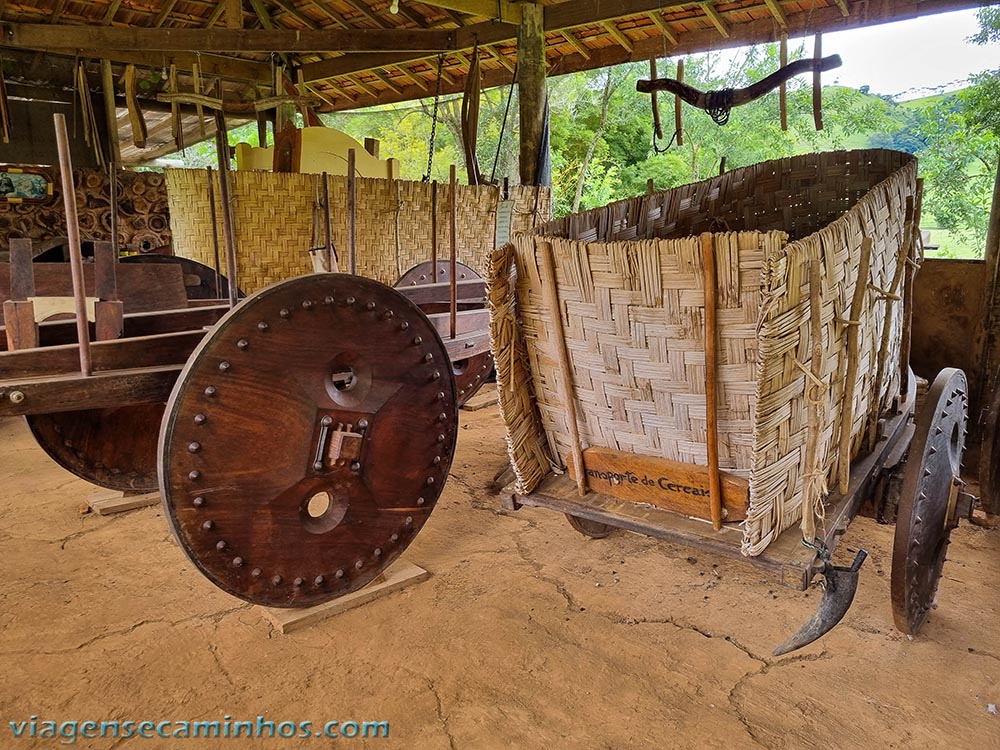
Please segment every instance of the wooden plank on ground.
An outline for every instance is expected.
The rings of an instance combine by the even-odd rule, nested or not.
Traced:
[[[377,579],[360,590],[331,601],[310,608],[262,608],[265,615],[281,633],[286,634],[316,623],[427,579],[430,574],[424,569],[401,558],[394,563]]]
[[[92,511],[100,515],[110,515],[160,504],[160,492],[142,493],[136,494],[117,492],[112,492],[108,494],[99,494],[88,500],[88,504]]]

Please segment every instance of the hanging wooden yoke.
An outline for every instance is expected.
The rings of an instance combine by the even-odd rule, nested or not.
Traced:
[[[707,112],[718,125],[725,125],[728,121],[731,108],[752,102],[768,93],[795,76],[812,71],[816,75],[842,66],[842,61],[839,55],[832,55],[824,58],[798,60],[784,66],[760,81],[744,88],[702,92],[678,80],[667,78],[651,80],[640,80],[635,83],[637,91],[645,93],[668,91],[689,104]]]

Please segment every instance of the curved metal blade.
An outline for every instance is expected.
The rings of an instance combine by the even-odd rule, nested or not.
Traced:
[[[850,568],[827,565],[823,573],[826,579],[826,586],[823,598],[810,619],[790,638],[773,651],[773,656],[780,656],[789,653],[809,644],[823,636],[839,623],[852,604],[858,584],[860,567],[868,555],[867,551],[862,549],[858,553]]]

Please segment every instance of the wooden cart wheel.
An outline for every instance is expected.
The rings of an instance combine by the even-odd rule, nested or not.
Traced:
[[[445,347],[433,324],[414,304],[394,290],[367,278],[340,274],[316,274],[281,282],[255,293],[220,320],[199,345],[181,373],[168,402],[159,443],[160,486],[165,512],[183,550],[211,581],[236,597],[267,606],[310,606],[355,591],[374,579],[400,555],[428,518],[448,475],[457,435],[457,397]]]
[[[36,441],[56,463],[77,476],[95,485],[122,492],[154,492],[157,488],[157,440],[165,404],[159,403],[34,415],[25,416],[26,421]]]
[[[488,380],[494,364],[491,352],[487,351],[471,357],[453,362],[452,367],[458,390],[459,406],[463,405],[471,399]],[[416,286],[435,283],[444,283],[450,281],[450,261],[440,260],[435,264],[430,261],[418,264],[402,275],[394,287]],[[456,263],[456,275],[460,281],[479,279],[480,275],[470,267],[462,263]],[[447,309],[448,299],[446,294],[439,302],[426,306],[425,313],[442,312]]]
[[[941,371],[929,389],[917,418],[916,428],[905,463],[894,537],[891,577],[891,594],[894,620],[898,630],[911,635],[916,634],[924,622],[934,601],[952,529],[957,525],[957,497],[967,421],[967,382],[964,372],[953,367]]]
[[[217,299],[227,299],[229,294],[229,288],[228,279],[224,276],[219,275],[219,284],[216,283],[216,274],[214,269],[199,262],[179,256],[152,254],[138,254],[120,258],[120,262],[131,264],[146,264],[179,265],[182,271],[186,293],[189,300]],[[238,291],[238,295],[241,299],[246,296],[242,291]]]
[[[615,527],[585,518],[569,514],[565,514],[567,519],[572,527],[577,531],[586,536],[596,539],[606,538],[613,531]]]

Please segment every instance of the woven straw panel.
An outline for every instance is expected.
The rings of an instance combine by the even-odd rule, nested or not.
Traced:
[[[322,177],[317,175],[241,171],[233,173],[232,189],[238,252],[239,287],[249,293],[276,281],[312,272],[314,266],[308,249],[325,247],[325,217],[322,208]],[[435,187],[428,183],[359,177],[356,182],[356,265],[358,274],[392,285],[411,267],[432,258],[432,203]],[[176,254],[213,266],[212,225],[208,203],[207,172],[199,170],[169,170],[167,174]],[[459,185],[457,193],[457,259],[480,271],[494,245],[499,188]],[[346,176],[329,176],[332,237],[342,272],[348,269],[348,221]],[[450,185],[436,185],[438,258],[448,258],[450,253],[449,203]],[[537,188],[516,187],[511,190],[515,202],[515,225],[523,231],[533,226]],[[549,190],[541,188],[537,216],[547,218],[550,204]],[[221,207],[216,176],[217,231],[222,249]]]
[[[124,251],[148,250],[169,245],[172,239],[168,220],[167,195],[164,177],[160,173],[123,171],[119,173],[118,230],[119,247]],[[43,204],[0,202],[0,251],[8,250],[9,238],[25,238],[43,240],[66,236],[65,210],[58,175],[54,175],[53,197]],[[109,178],[102,170],[81,169],[73,172],[81,237],[86,240],[110,241],[112,219]]]
[[[547,224],[495,253],[489,270],[491,325],[501,404],[519,492],[530,492],[552,467],[562,465],[571,446],[559,389],[554,344],[547,335],[551,312],[543,309],[536,251],[542,241],[552,244],[584,446],[601,446],[704,465],[706,461],[700,242],[694,239],[657,241],[653,238],[726,227],[742,231],[714,233],[719,279],[720,465],[750,477],[751,505],[745,528],[744,553],[757,554],[782,531],[800,522],[810,535],[830,484],[837,474],[841,431],[850,428],[850,458],[861,452],[870,426],[898,390],[902,305],[897,299],[900,270],[916,235],[906,218],[916,191],[916,163],[910,156],[884,150],[801,156],[749,167],[712,180],[622,202]],[[846,321],[858,279],[863,236],[873,241],[872,258],[858,320],[857,382],[847,384]],[[815,323],[821,335],[821,356],[814,362],[810,329]],[[840,416],[848,394],[854,410],[849,424]],[[803,238],[787,245],[785,222]],[[809,285],[813,260],[820,280],[814,294]],[[758,192],[764,186],[789,202]]]

